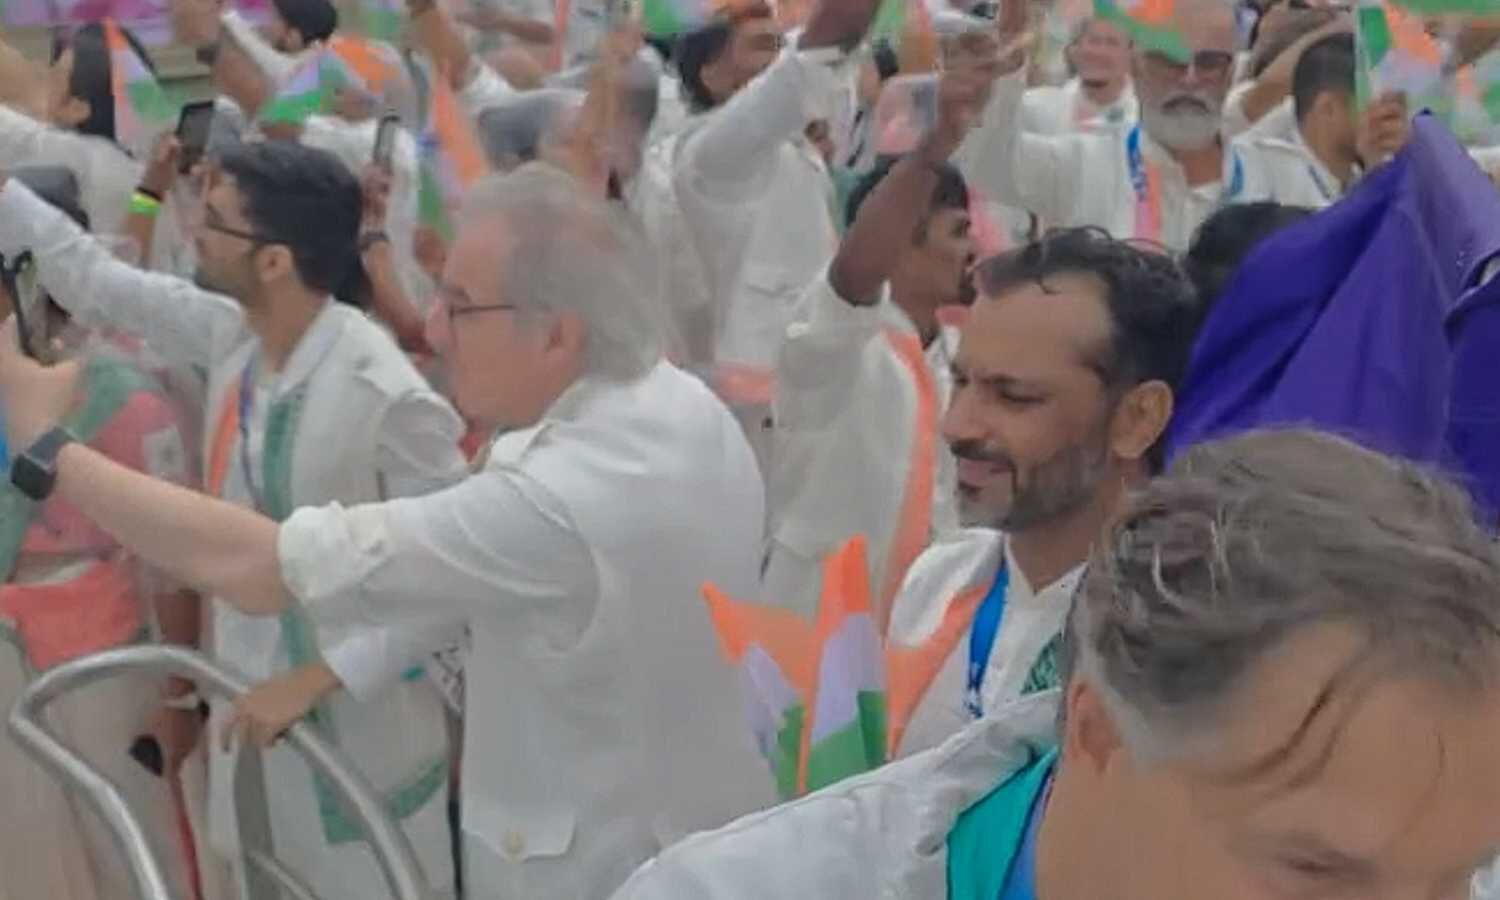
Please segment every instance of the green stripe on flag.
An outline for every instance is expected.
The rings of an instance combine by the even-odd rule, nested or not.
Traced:
[[[258,118],[265,123],[302,125],[309,118],[323,110],[325,103],[325,93],[320,90],[313,92],[273,98],[269,101]]]
[[[689,24],[683,20],[672,0],[643,0],[641,7],[641,24],[645,33],[653,36],[668,37],[677,35],[690,30]]]
[[[171,101],[159,84],[154,81],[132,82],[126,86],[126,98],[131,107],[142,120],[153,122],[165,122],[173,120],[178,114],[179,106]]]
[[[882,0],[869,33],[871,40],[883,38],[895,44],[905,26],[907,0]]]
[[[1137,46],[1149,51],[1159,52],[1182,64],[1189,62],[1191,56],[1181,35],[1175,28],[1151,25],[1134,18],[1112,0],[1094,0],[1094,8],[1096,16],[1115,23],[1127,33]]]
[[[883,691],[860,691],[857,700],[857,714],[855,720],[816,743],[809,749],[807,787],[809,793],[852,776],[872,770],[884,763],[887,728],[886,697]]]
[[[781,728],[777,732],[776,745],[771,752],[771,768],[777,784],[778,795],[784,800],[794,799],[797,795],[798,773],[803,729],[806,721],[806,707],[799,704],[786,710]]]
[[[1490,83],[1483,88],[1480,97],[1481,103],[1486,113],[1492,121],[1500,122],[1500,81]]]
[[[1500,13],[1500,0],[1394,0],[1397,6],[1424,15],[1434,15],[1459,13],[1470,14],[1485,14]]]

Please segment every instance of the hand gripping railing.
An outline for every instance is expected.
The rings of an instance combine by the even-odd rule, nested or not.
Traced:
[[[126,673],[176,675],[193,680],[204,693],[232,699],[247,693],[248,687],[195,652],[176,647],[144,646],[112,650],[64,663],[38,676],[21,696],[9,718],[9,730],[22,748],[87,802],[98,813],[113,834],[131,872],[139,900],[178,900],[148,837],[116,786],[46,730],[41,719],[47,706],[62,695],[95,682]],[[345,758],[303,723],[289,729],[284,740],[318,773],[328,778],[367,836],[395,900],[430,900],[423,873],[405,833],[387,814],[370,786]],[[270,829],[258,753],[247,750],[241,753],[235,779],[236,803],[245,858],[249,900],[262,900],[283,896],[292,900],[316,900],[316,896],[271,855]]]

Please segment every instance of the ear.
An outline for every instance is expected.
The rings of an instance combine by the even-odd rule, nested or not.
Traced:
[[[581,368],[586,338],[586,327],[582,318],[575,312],[563,312],[553,315],[547,328],[545,349],[547,353],[573,362]]]
[[[296,276],[295,262],[290,249],[283,245],[270,245],[261,248],[255,257],[254,264],[257,275],[262,284],[273,284]]]
[[[1107,770],[1116,754],[1125,749],[1120,734],[1098,693],[1083,678],[1074,678],[1067,688],[1063,701],[1065,705],[1064,732],[1061,738],[1063,755],[1069,766],[1078,765],[1097,777]]]
[[[303,35],[298,28],[289,26],[285,34],[285,42],[288,54],[296,54],[301,52],[307,47],[307,43]]]
[[[1174,407],[1173,391],[1163,381],[1149,381],[1134,387],[1126,393],[1117,406],[1111,423],[1110,440],[1112,453],[1120,459],[1135,461],[1143,459],[1165,431]]]
[[[713,61],[705,64],[700,70],[700,80],[711,96],[718,102],[732,92],[733,88],[730,78],[727,61],[731,50],[726,46]]]

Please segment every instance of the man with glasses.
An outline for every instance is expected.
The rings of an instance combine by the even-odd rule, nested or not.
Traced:
[[[709,581],[740,597],[755,589],[764,525],[764,492],[751,450],[735,420],[702,383],[664,360],[649,254],[619,210],[555,167],[535,163],[472,187],[444,272],[446,313],[432,338],[451,366],[454,397],[467,419],[498,433],[482,470],[456,485],[425,497],[300,509],[285,522],[139,477],[69,442],[15,472],[51,470],[53,488],[137,553],[254,616],[307,616],[323,643],[341,627],[468,625],[473,640],[467,663],[462,816],[465,896],[478,900],[603,900],[641,863],[688,833],[717,825],[772,801],[771,776],[752,749],[733,672],[721,662],[701,587]],[[0,392],[12,446],[36,448],[63,404],[50,373],[0,346]],[[270,743],[301,711],[245,708],[240,722],[257,742]],[[413,720],[365,739],[393,743],[422,725]],[[13,188],[0,193],[0,210],[16,213]]]
[[[193,226],[198,285],[121,264],[73,223],[13,181],[0,190],[0,253],[31,249],[48,292],[81,322],[133,331],[172,362],[207,372],[203,470],[208,493],[280,521],[306,505],[364,502],[429,493],[463,476],[459,417],[420,377],[389,337],[357,310],[329,297],[357,264],[361,197],[358,183],[336,159],[323,152],[284,142],[236,146],[218,158]],[[446,800],[448,745],[442,702],[433,685],[410,675],[449,633],[350,624],[319,628],[298,611],[275,618],[246,617],[216,597],[206,618],[205,651],[255,682],[274,678],[246,702],[255,709],[321,700],[314,713],[315,726],[350,753],[405,826],[435,890],[447,890],[453,882]],[[383,892],[383,876],[329,790],[289,751],[272,749],[265,758],[266,785],[277,852],[323,897],[361,899]],[[236,859],[231,755],[209,742],[209,844],[218,858]],[[166,701],[178,713],[160,736],[168,761],[181,759],[199,738],[198,701],[192,683],[170,684]],[[168,641],[197,644],[197,627],[187,621]],[[226,704],[213,709],[212,721],[223,726],[232,710]]]
[[[998,201],[1033,211],[1049,226],[1098,226],[1118,237],[1153,241],[1174,250],[1185,250],[1195,229],[1219,206],[1233,201],[1265,164],[1262,151],[1252,146],[1230,146],[1221,134],[1222,112],[1234,69],[1234,12],[1225,0],[1188,0],[1176,4],[1173,27],[1181,39],[1182,55],[1137,46],[1132,67],[1142,121],[1135,127],[1110,132],[1047,137],[1023,132],[1024,53],[1018,48],[1003,65],[983,121],[957,156],[966,177]],[[1000,24],[1001,46],[1016,45],[1025,27],[1024,4],[1011,4]]]

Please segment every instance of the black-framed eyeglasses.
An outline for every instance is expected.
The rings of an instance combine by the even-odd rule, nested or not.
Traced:
[[[257,232],[240,230],[225,224],[220,216],[212,207],[205,202],[202,208],[201,226],[209,230],[248,241],[259,247],[274,244],[282,243],[282,241]]]
[[[1212,78],[1219,78],[1228,74],[1235,61],[1234,54],[1226,51],[1206,50],[1192,54],[1188,59],[1180,59],[1160,51],[1151,51],[1146,54],[1147,60],[1160,71],[1180,77],[1185,74],[1190,67],[1200,75]]]

